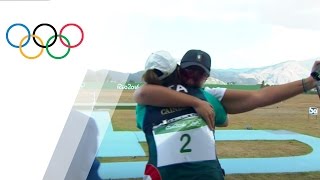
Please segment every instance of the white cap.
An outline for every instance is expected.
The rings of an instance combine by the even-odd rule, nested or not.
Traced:
[[[169,52],[165,51],[158,51],[153,53],[148,57],[148,58],[145,64],[145,71],[152,69],[156,69],[162,72],[164,74],[158,78],[160,79],[158,80],[162,80],[169,76],[172,72],[173,73],[177,66],[177,61],[171,56]]]

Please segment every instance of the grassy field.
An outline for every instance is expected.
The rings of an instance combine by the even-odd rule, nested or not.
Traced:
[[[301,94],[293,98],[273,105],[261,108],[245,113],[234,115],[229,115],[229,127],[217,129],[243,129],[252,128],[250,129],[287,130],[316,137],[320,137],[320,117],[308,117],[308,107],[318,107],[320,102],[318,96],[316,95]],[[259,157],[278,157],[300,155],[311,153],[312,149],[307,145],[297,141],[217,141],[217,153],[220,158]],[[320,179],[320,172],[310,172],[308,173],[280,174],[255,174],[233,175],[227,175],[226,179],[234,180],[237,179],[250,179]],[[135,110],[116,110],[111,112],[114,130],[119,131],[128,131],[137,130],[135,122]],[[133,102],[132,96],[133,90],[124,90],[122,93],[118,90],[102,90],[97,98],[97,102],[128,102]],[[134,161],[139,161],[146,160],[147,157],[129,157],[125,158],[101,158],[100,161],[105,162]],[[93,90],[83,90],[78,94],[77,102],[89,102],[93,99],[87,95],[93,95]],[[141,143],[141,145],[148,155],[148,151],[145,143]]]

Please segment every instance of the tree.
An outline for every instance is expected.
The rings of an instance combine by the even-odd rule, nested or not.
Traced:
[[[261,84],[260,88],[262,88],[270,86],[269,84],[266,84],[264,80],[263,80]]]
[[[261,88],[265,87],[265,81],[263,80],[260,87]]]

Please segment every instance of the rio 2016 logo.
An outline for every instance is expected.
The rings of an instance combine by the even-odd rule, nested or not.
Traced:
[[[28,59],[32,60],[37,58],[41,56],[45,48],[47,53],[51,58],[56,59],[62,59],[66,57],[70,52],[70,49],[78,47],[83,41],[84,37],[84,33],[83,30],[78,24],[70,23],[63,26],[58,34],[55,28],[50,24],[46,23],[42,23],[35,27],[32,34],[31,35],[29,28],[25,25],[20,23],[17,23],[13,24],[7,29],[6,34],[6,39],[9,45],[15,48],[18,48],[22,56]],[[73,26],[80,30],[80,34],[81,32],[81,37],[80,41],[76,44],[75,45],[71,45],[69,40],[66,36],[62,35],[63,32],[65,28],[70,27],[68,26]],[[24,36],[20,41],[19,45],[16,45],[11,42],[9,38],[9,33],[15,26],[20,26],[26,30],[28,34]],[[67,51],[64,55],[60,56],[56,56],[52,54],[49,50],[49,46],[50,47],[55,44],[58,37],[63,46],[68,47]],[[51,28],[53,30],[54,34],[47,40],[45,44],[44,43],[42,39],[38,36],[36,35],[36,31],[43,26],[47,26]],[[37,54],[33,56],[28,55],[24,52],[22,48],[26,46],[29,42],[31,38],[31,37],[36,45],[40,48],[40,52]],[[27,41],[24,43],[25,39]]]

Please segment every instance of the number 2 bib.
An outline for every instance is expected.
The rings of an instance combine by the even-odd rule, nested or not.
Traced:
[[[193,114],[184,115],[167,121],[163,121],[163,123],[157,126],[153,127],[153,134],[156,146],[157,152],[157,165],[158,167],[170,165],[180,163],[201,161],[210,160],[216,160],[215,144],[213,132],[209,129],[205,121],[196,114],[192,113]]]

